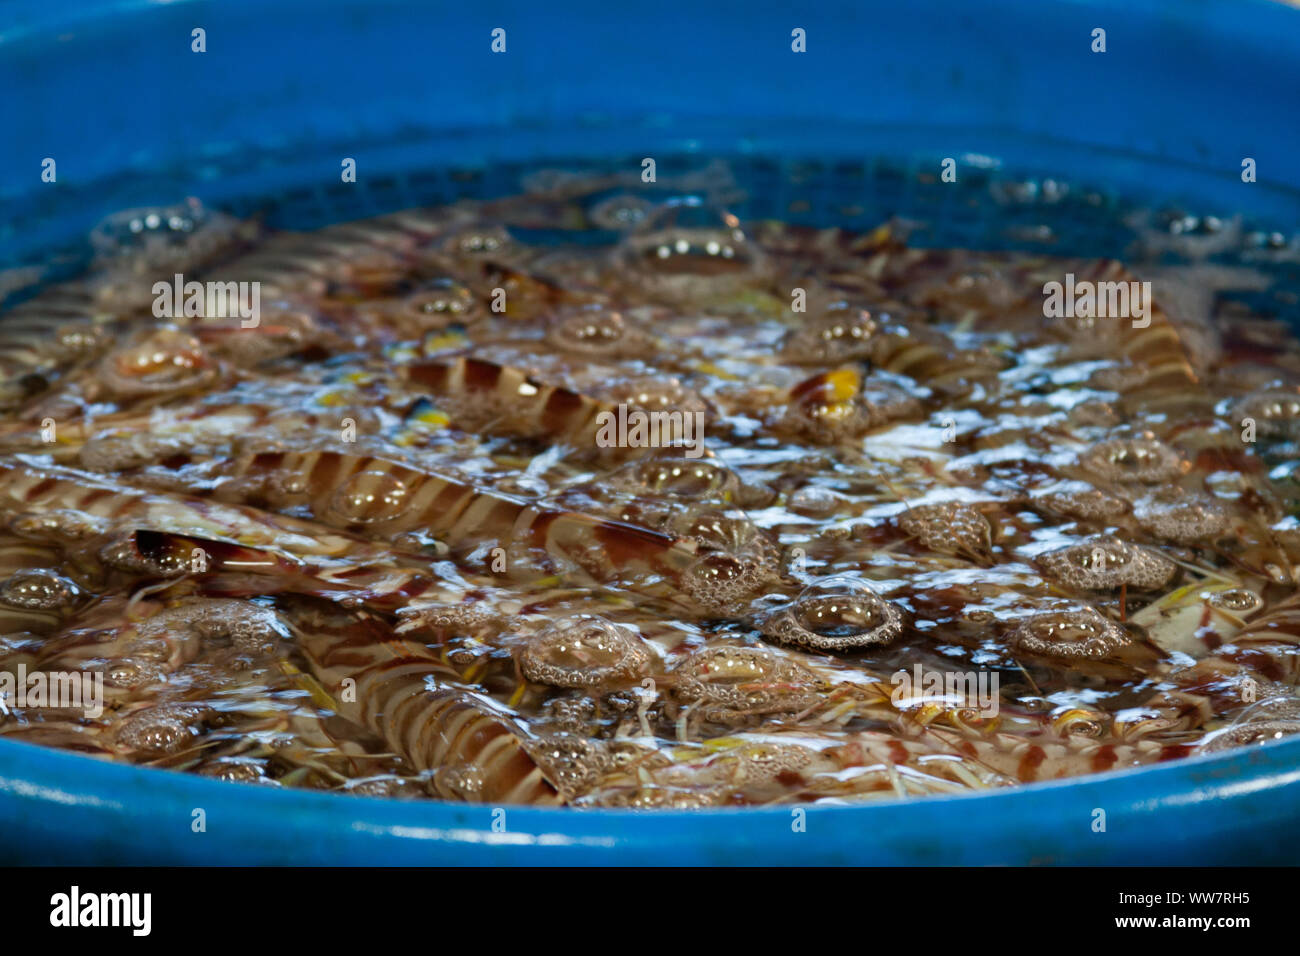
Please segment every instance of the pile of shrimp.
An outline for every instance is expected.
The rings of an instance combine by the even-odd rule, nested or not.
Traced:
[[[103,711],[3,700],[0,735],[113,759],[270,786],[480,802],[648,808],[838,802],[969,792],[1134,766],[1283,737],[1300,730],[1300,504],[1293,470],[1300,433],[1300,347],[1285,328],[1221,294],[1258,278],[1239,270],[914,248],[898,221],[861,233],[738,220],[709,177],[643,185],[637,176],[549,176],[518,196],[403,212],[303,233],[270,232],[191,202],[114,215],[91,234],[96,260],[83,276],[39,290],[0,318],[0,671],[102,676]],[[1050,317],[1043,288],[1070,275],[1075,283],[1151,282],[1155,297],[1145,317]],[[209,290],[258,288],[258,315],[232,314]],[[204,293],[160,308],[161,287],[194,281]]]

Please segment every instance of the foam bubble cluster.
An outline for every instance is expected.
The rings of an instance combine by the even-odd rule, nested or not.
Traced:
[[[548,336],[548,342],[565,351],[595,358],[626,358],[642,354],[652,346],[652,339],[628,320],[623,313],[603,306],[595,305],[567,309],[556,314]]]
[[[1177,565],[1154,551],[1129,544],[1113,536],[1097,536],[1039,556],[1038,563],[1050,576],[1069,586],[1084,590],[1111,590],[1124,586],[1140,590],[1154,590],[1167,584],[1177,572]]]
[[[699,705],[707,719],[724,722],[764,715],[798,712],[815,705],[820,699],[818,691],[823,682],[812,672],[796,662],[767,651],[741,647],[719,647],[696,652],[675,667],[671,674],[676,680],[674,695],[680,702]]]
[[[1282,437],[1294,435],[1300,430],[1300,389],[1287,389],[1276,388],[1257,391],[1235,402],[1230,413],[1233,426],[1239,425],[1244,419],[1253,419],[1259,433],[1270,436]]]
[[[813,650],[840,652],[883,646],[891,643],[901,635],[904,625],[902,612],[893,604],[881,598],[862,585],[828,589],[822,585],[808,588],[791,604],[769,613],[760,619],[758,626],[764,635],[776,641]]]
[[[1200,752],[1217,752],[1237,747],[1270,743],[1300,733],[1300,720],[1268,720],[1243,724],[1225,729],[1210,736],[1198,746]]]
[[[991,551],[991,527],[983,514],[972,506],[954,502],[945,502],[912,506],[900,514],[896,520],[900,529],[928,549],[942,553],[969,557],[982,561],[988,559]]]
[[[1178,451],[1149,434],[1140,437],[1107,439],[1095,444],[1080,455],[1079,464],[1086,472],[1111,482],[1135,482],[1153,484],[1168,481],[1181,475],[1187,466]]]
[[[835,303],[820,314],[803,323],[788,335],[783,345],[783,353],[789,360],[804,364],[839,363],[868,358],[871,353],[878,324],[870,312],[862,308],[854,308],[845,303]]]
[[[1051,512],[1094,522],[1109,522],[1121,517],[1131,510],[1131,503],[1123,499],[1096,489],[1069,489],[1038,494],[1031,499],[1034,503]]]
[[[74,582],[52,569],[33,568],[17,572],[0,583],[0,601],[13,607],[36,610],[53,610],[73,605],[80,599],[82,591]]]
[[[523,674],[531,681],[567,688],[599,688],[628,682],[647,672],[652,661],[652,655],[640,637],[629,630],[595,615],[576,615],[555,621],[523,647],[518,655]]]
[[[1010,643],[1016,650],[1046,657],[1064,659],[1100,659],[1108,657],[1132,642],[1126,632],[1090,606],[1072,609],[1047,611],[1028,618],[1011,634]]]
[[[1160,490],[1138,502],[1135,507],[1135,515],[1143,528],[1163,539],[1180,544],[1194,544],[1220,535],[1229,528],[1230,517],[1223,505],[1206,495],[1188,491],[1175,487],[1168,487]]]

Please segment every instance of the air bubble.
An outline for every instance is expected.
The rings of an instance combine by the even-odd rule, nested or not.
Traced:
[[[844,367],[812,377],[791,388],[789,404],[781,423],[783,427],[816,444],[831,445],[855,438],[900,419],[919,418],[922,412],[920,403],[903,388],[892,382],[870,378],[864,380],[856,368]]]
[[[1218,591],[1211,594],[1207,602],[1212,607],[1240,616],[1245,616],[1258,610],[1263,606],[1263,598],[1254,592],[1244,588],[1234,588],[1223,591]]]
[[[681,449],[664,449],[651,456],[625,466],[614,474],[613,480],[616,485],[684,499],[698,499],[721,496],[736,489],[739,483],[734,473],[721,464],[706,458],[692,459],[686,458]]]
[[[1080,455],[1079,462],[1081,467],[1107,481],[1122,482],[1138,482],[1152,484],[1168,481],[1181,475],[1185,469],[1183,459],[1176,450],[1149,435],[1139,437],[1102,440]]]
[[[1177,565],[1163,556],[1144,548],[1131,545],[1112,536],[1097,536],[1039,556],[1038,563],[1050,576],[1072,587],[1087,590],[1111,590],[1124,586],[1142,590],[1155,590],[1167,584],[1177,572]]]
[[[240,223],[231,217],[208,210],[195,198],[174,205],[128,209],[106,217],[90,233],[91,244],[99,265],[125,266],[138,273],[188,265],[238,239],[241,228]]]
[[[1076,609],[1051,611],[1035,615],[1022,622],[1011,637],[1011,645],[1015,650],[1060,659],[1100,659],[1108,657],[1129,644],[1130,639],[1125,631],[1089,606]]]
[[[491,258],[515,250],[518,245],[507,229],[501,226],[475,224],[456,228],[440,242],[439,247],[442,252],[458,260],[474,260]]]
[[[126,719],[119,727],[116,734],[116,744],[123,751],[144,756],[161,756],[176,753],[187,748],[203,733],[202,721],[210,712],[210,708],[195,704],[164,704],[153,707]]]
[[[843,652],[887,645],[897,639],[903,631],[903,615],[895,605],[881,598],[858,581],[839,584],[826,582],[807,588],[795,601],[760,618],[756,625],[764,635],[779,642],[814,650]]]
[[[653,657],[640,637],[627,629],[594,615],[574,615],[554,622],[522,648],[519,654],[520,667],[528,680],[566,688],[599,688],[634,680],[648,671]]]
[[[266,785],[279,785],[267,777],[264,765],[259,761],[247,758],[231,757],[220,757],[199,766],[196,771],[200,775],[230,782],[252,783]]]
[[[81,592],[75,583],[51,569],[26,569],[13,574],[0,585],[0,601],[13,607],[37,610],[52,610],[69,607],[79,600]]]
[[[618,251],[619,262],[630,276],[644,291],[673,299],[696,297],[700,295],[725,296],[740,292],[765,270],[765,258],[742,229],[739,219],[732,213],[711,208],[692,198],[671,201],[649,215],[638,230],[624,239]]]
[[[682,575],[682,585],[687,595],[704,613],[722,617],[735,617],[741,612],[766,576],[767,569],[757,562],[724,552],[714,552],[705,555],[690,565]]]
[[[124,659],[116,659],[104,671],[104,680],[107,685],[128,690],[149,685],[159,680],[163,675],[163,669],[153,662]]]
[[[835,514],[844,504],[843,498],[831,490],[817,485],[807,485],[790,494],[786,507],[794,513],[808,518],[825,519]]]
[[[562,350],[586,356],[610,359],[644,356],[652,344],[651,338],[633,326],[622,313],[602,306],[584,306],[560,311],[554,318],[548,337],[549,342]]]
[[[1295,435],[1300,429],[1300,389],[1266,389],[1247,396],[1235,403],[1230,414],[1233,425],[1239,425],[1245,418],[1254,419],[1258,433],[1272,437],[1286,437]]]
[[[843,301],[829,305],[819,316],[808,320],[788,335],[782,348],[783,356],[789,361],[802,364],[836,364],[870,357],[879,325],[868,310],[851,306]]]
[[[1300,732],[1300,720],[1272,720],[1237,725],[1209,735],[1199,746],[1198,750],[1205,753],[1216,752],[1245,746],[1265,744],[1284,739]]]
[[[439,767],[434,773],[431,783],[435,793],[444,797],[467,802],[482,801],[486,783],[482,769],[471,765],[458,764]]]
[[[622,194],[606,198],[593,205],[589,213],[592,223],[599,228],[626,232],[641,226],[655,208],[653,203],[641,197],[629,194]]]
[[[799,712],[817,704],[825,684],[813,672],[793,661],[764,650],[739,647],[720,647],[696,652],[679,664],[672,672],[677,681],[673,694],[683,703],[700,704],[707,719],[724,722],[756,716]]]
[[[227,640],[238,652],[266,654],[274,650],[280,641],[290,637],[290,633],[273,610],[249,601],[221,598],[192,598],[163,610],[136,625],[138,637],[135,642],[136,654],[141,645],[153,639],[161,639],[171,654],[171,648],[189,638],[196,638],[206,644]]]
[[[153,332],[144,342],[109,354],[100,365],[100,382],[117,397],[127,398],[199,387],[214,378],[215,370],[197,338],[174,329],[163,329]]]
[[[566,800],[571,800],[577,795],[591,788],[610,767],[610,760],[602,742],[585,738],[562,735],[553,735],[526,741],[524,747],[528,754],[537,764],[547,779]]]
[[[191,570],[192,548],[164,535],[146,549],[150,553],[143,553],[140,549],[140,539],[136,533],[129,533],[113,539],[99,549],[96,556],[105,566],[131,574],[164,577],[187,573]]]
[[[991,555],[991,527],[982,513],[970,506],[954,502],[913,505],[897,517],[897,524],[904,533],[916,538],[923,546],[933,551],[987,561]]]
[[[684,386],[676,377],[668,376],[627,378],[600,389],[598,397],[611,404],[621,404],[647,411],[679,412],[685,415],[708,411],[708,406],[698,394]]]
[[[355,473],[338,489],[330,503],[330,511],[346,522],[365,524],[374,524],[392,520],[403,514],[409,503],[409,490],[404,482],[386,471],[370,470]]]
[[[726,552],[735,556],[757,561],[768,560],[774,561],[779,555],[779,548],[753,521],[739,511],[723,512],[710,509],[685,511],[667,523],[667,528],[674,533],[697,542],[708,549]]]
[[[736,787],[772,782],[782,775],[798,772],[808,767],[813,761],[814,751],[805,746],[768,742],[757,742],[744,745],[726,753],[719,761],[729,766],[729,782]]]
[[[1125,500],[1095,489],[1058,491],[1036,494],[1031,499],[1033,503],[1050,512],[1080,519],[1101,522],[1108,522],[1123,516],[1131,510],[1131,504]]]
[[[461,283],[449,278],[440,278],[427,283],[425,287],[401,299],[365,307],[374,311],[381,322],[391,325],[403,338],[417,339],[429,332],[444,331],[458,324],[469,324],[481,319],[484,313],[481,306],[470,289]]]
[[[1143,528],[1164,539],[1179,544],[1194,544],[1224,533],[1230,524],[1229,517],[1222,505],[1206,495],[1186,491],[1176,486],[1162,489],[1135,505],[1135,515]]]

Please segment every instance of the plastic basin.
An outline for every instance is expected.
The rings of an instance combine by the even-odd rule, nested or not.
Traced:
[[[338,163],[356,157],[360,180],[345,205],[355,216],[399,207],[413,187],[406,170],[473,170],[575,157],[708,156],[812,157],[829,164],[885,156],[916,164],[939,156],[994,157],[1006,166],[1101,184],[1154,202],[1180,198],[1291,230],[1300,218],[1300,10],[1256,0],[1072,3],[825,3],[792,14],[754,3],[620,5],[573,0],[562,7],[512,2],[431,8],[382,2],[34,3],[18,0],[0,14],[0,262],[32,262],[69,244],[108,211],[194,194],[214,205],[253,196],[292,196],[285,219],[328,218],[339,206]],[[668,864],[877,863],[1297,863],[1300,852],[1287,836],[1300,830],[1300,739],[1130,771],[971,796],[807,809],[801,825],[791,809],[651,813],[504,808],[392,801],[246,786],[120,765],[0,739],[0,857],[30,863],[506,863]],[[490,53],[490,30],[507,29],[507,53]],[[44,156],[58,160],[58,182],[39,181]],[[791,53],[793,28],[807,30],[808,54]],[[1240,181],[1244,157],[1256,159],[1259,183]],[[194,27],[205,28],[208,53],[189,50]],[[1095,27],[1107,30],[1107,53],[1089,50]],[[204,833],[190,828],[197,807],[207,814]]]

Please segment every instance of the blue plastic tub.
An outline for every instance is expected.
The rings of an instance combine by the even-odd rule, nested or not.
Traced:
[[[275,195],[290,226],[339,210],[338,169],[343,156],[356,158],[360,177],[345,205],[351,216],[383,211],[432,193],[496,189],[490,171],[501,164],[601,157],[813,157],[826,169],[888,156],[910,165],[952,155],[970,170],[999,166],[1093,183],[1151,202],[1184,200],[1290,232],[1300,217],[1300,10],[1261,0],[1069,3],[826,2],[780,11],[760,2],[618,4],[580,0],[557,4],[400,5],[386,2],[10,2],[0,14],[0,264],[49,261],[45,249],[66,249],[104,213],[193,194],[213,204]],[[118,765],[0,740],[0,857],[36,863],[1067,863],[1300,863],[1300,740],[1162,766],[985,795],[809,810],[801,828],[790,809],[667,813],[519,809],[386,801],[267,789]],[[57,184],[39,180],[44,157],[58,161]],[[490,31],[507,30],[507,53],[492,54]],[[192,29],[206,30],[207,53],[191,53]],[[790,51],[794,28],[806,30],[808,53]],[[1259,182],[1240,181],[1245,157],[1256,160]],[[1095,27],[1107,32],[1107,53],[1090,51]],[[192,832],[193,811],[202,808],[207,830]]]

